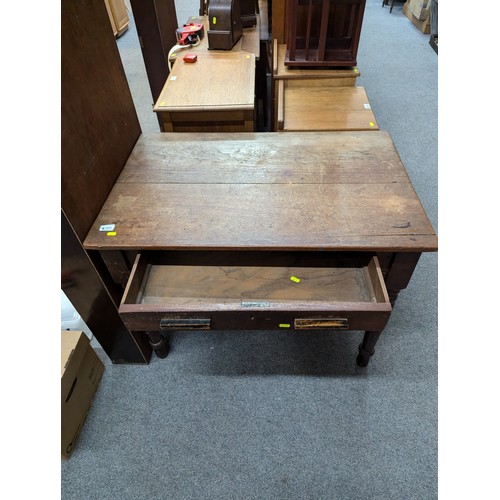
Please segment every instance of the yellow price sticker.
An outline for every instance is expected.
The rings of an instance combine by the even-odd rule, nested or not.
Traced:
[[[278,325],[280,326],[278,327],[283,328],[290,328],[291,325],[286,323],[282,323]]]
[[[107,236],[116,236],[117,233],[114,231],[109,231],[111,232],[107,232]]]
[[[296,276],[291,276],[290,279],[292,281],[298,283],[300,282],[300,278],[294,277]]]
[[[370,127],[375,127],[375,124],[373,122],[369,122]]]
[[[214,24],[215,26],[216,22],[216,17],[214,16],[212,20],[212,24]]]

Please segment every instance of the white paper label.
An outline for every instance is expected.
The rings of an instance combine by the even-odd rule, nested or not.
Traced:
[[[99,229],[99,231],[106,231],[104,232],[114,231],[115,227],[115,224],[108,224],[106,225],[101,225]]]
[[[241,305],[244,308],[261,308],[270,307],[270,302],[264,301],[262,301],[244,302],[242,300]]]
[[[177,76],[173,76],[169,79],[172,80],[176,80],[177,78]]]
[[[367,109],[371,109],[371,108],[370,104],[364,104],[364,108]]]

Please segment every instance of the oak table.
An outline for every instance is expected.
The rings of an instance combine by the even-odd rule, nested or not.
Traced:
[[[365,332],[357,358],[358,365],[366,367],[378,339],[388,321],[399,292],[407,286],[422,252],[437,251],[437,238],[387,131],[359,132],[245,133],[217,134],[142,134],[85,240],[85,249],[99,252],[116,282],[125,287],[118,313],[131,332],[146,332],[158,355],[166,356],[169,345],[161,333],[173,330],[281,330],[356,330]],[[182,161],[188,151],[190,161]]]
[[[176,61],[153,109],[160,117],[163,132],[252,132],[254,128],[255,94],[255,54],[243,52],[207,52],[198,54],[197,63],[185,63],[181,58]]]

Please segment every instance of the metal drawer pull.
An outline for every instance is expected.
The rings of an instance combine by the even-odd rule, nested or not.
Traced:
[[[294,327],[296,330],[317,329],[325,329],[344,330],[348,330],[349,328],[348,320],[345,318],[303,318],[299,319],[295,319],[294,323]]]
[[[210,330],[211,320],[210,318],[165,318],[160,320],[160,329],[171,329],[202,330]]]

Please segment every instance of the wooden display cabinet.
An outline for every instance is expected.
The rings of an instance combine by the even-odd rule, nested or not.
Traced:
[[[287,20],[287,33],[286,37],[287,49],[285,64],[289,66],[334,66],[343,67],[357,65],[357,54],[365,5],[365,0],[287,0],[286,8]]]

